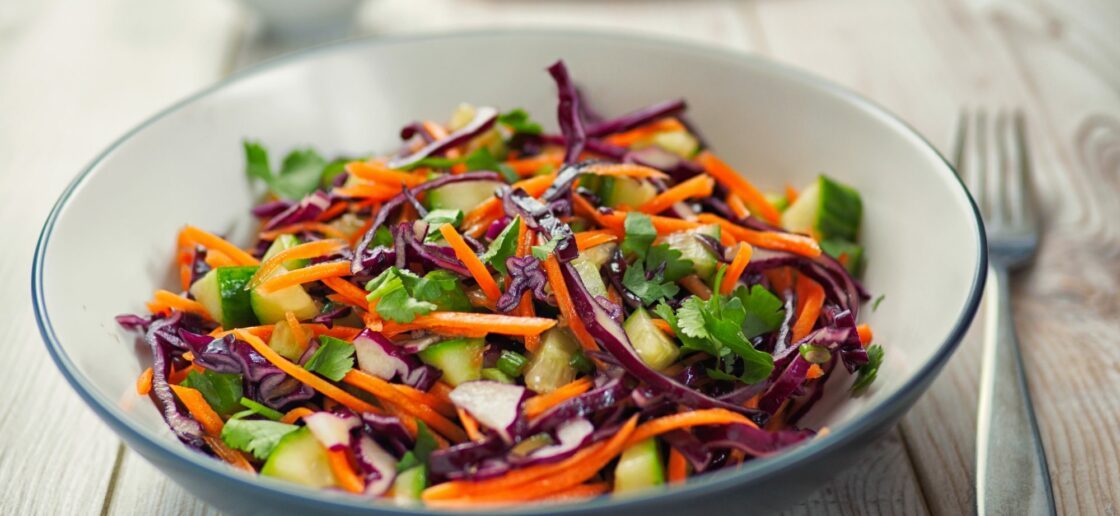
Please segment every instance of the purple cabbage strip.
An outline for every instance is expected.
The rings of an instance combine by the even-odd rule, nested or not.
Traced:
[[[512,311],[518,306],[523,295],[527,291],[531,291],[537,300],[548,303],[550,297],[546,289],[548,282],[547,278],[537,259],[532,256],[519,257],[511,256],[505,261],[511,280],[506,290],[499,298],[496,304],[497,311],[508,313]]]
[[[428,214],[428,210],[424,207],[416,197],[413,191],[408,186],[402,186],[401,194],[403,194],[408,202],[415,208],[421,219]]]
[[[513,220],[507,216],[502,216],[493,222],[486,230],[485,237],[490,240],[497,238],[500,234],[508,225]]]
[[[709,465],[712,459],[712,454],[709,450],[705,448],[702,442],[686,430],[680,429],[663,434],[662,437],[668,445],[680,452],[691,464],[696,472],[704,472]]]
[[[401,128],[400,133],[400,138],[406,141],[410,139],[414,136],[419,135],[425,142],[429,144],[435,141],[431,134],[426,130],[421,122],[413,122]]]
[[[815,433],[809,430],[783,430],[775,432],[770,432],[744,424],[735,423],[726,425],[696,427],[695,434],[703,443],[708,450],[731,448],[740,450],[752,456],[766,456],[811,438]]]
[[[506,192],[502,202],[507,214],[520,216],[529,229],[540,230],[549,238],[557,241],[555,248],[555,253],[560,262],[568,262],[579,254],[571,228],[557,217],[543,204],[520,188],[514,188]]]
[[[152,356],[152,392],[163,416],[173,433],[183,442],[193,447],[200,448],[204,445],[202,427],[198,422],[180,411],[167,379],[170,368],[169,353],[161,340],[160,331],[176,327],[179,323],[181,314],[176,313],[170,317],[151,322],[145,335],[145,340],[151,348]]]
[[[613,119],[603,121],[589,126],[586,131],[589,136],[598,137],[626,131],[655,121],[662,118],[676,115],[684,111],[688,107],[683,99],[664,101]]]
[[[795,425],[810,410],[823,395],[825,386],[832,373],[835,370],[836,360],[835,354],[832,359],[823,368],[823,375],[812,384],[810,393],[806,397],[804,402],[798,407],[796,411],[789,416],[787,420],[787,425]]]
[[[333,328],[334,320],[346,317],[352,312],[351,307],[346,305],[336,305],[331,310],[319,314],[310,320],[313,323],[323,324],[329,328]]]
[[[434,450],[429,457],[428,465],[431,473],[438,478],[448,478],[458,472],[462,472],[472,466],[506,451],[508,447],[498,436],[494,435],[480,441],[469,441],[442,449]]]
[[[595,430],[594,425],[585,419],[577,418],[563,423],[556,428],[555,433],[556,444],[545,446],[531,452],[524,457],[510,456],[507,462],[518,467],[525,467],[533,465],[551,463],[566,459],[578,452],[589,440]]]
[[[271,218],[265,225],[262,230],[266,231],[288,225],[315,219],[330,206],[330,197],[325,193],[318,190],[306,196],[300,201],[292,205],[287,209]]]
[[[447,150],[462,144],[480,135],[491,128],[497,120],[498,112],[494,107],[477,107],[475,118],[465,126],[453,132],[445,138],[440,140],[431,142],[412,154],[390,160],[388,167],[396,169],[405,168],[427,157],[440,155]]]
[[[264,203],[252,208],[251,213],[258,218],[268,218],[273,217],[287,210],[295,204],[293,201],[281,199]]]
[[[155,317],[149,318],[134,314],[123,314],[121,315],[115,316],[115,321],[122,327],[127,330],[135,331],[143,333],[146,333],[150,325],[156,319]]]
[[[251,346],[238,340],[232,334],[219,339],[214,339],[180,329],[178,335],[192,346],[196,364],[217,373],[233,373],[242,375],[245,389],[245,396],[278,410],[294,402],[310,400],[316,394],[313,389],[285,373],[254,350]],[[201,345],[204,339],[210,342]]]
[[[361,418],[364,424],[364,430],[366,434],[372,437],[381,444],[397,453],[399,457],[414,447],[414,441],[404,425],[396,416],[367,413],[362,413]]]
[[[577,418],[586,417],[601,410],[616,406],[628,399],[631,391],[620,378],[615,378],[596,388],[558,404],[541,415],[533,423],[529,433],[530,435],[546,431],[550,431],[567,421]]]
[[[795,394],[805,381],[806,375],[812,364],[798,353],[759,399],[758,408],[770,414],[775,414],[785,401]]]
[[[640,149],[628,152],[621,160],[647,166],[664,171],[672,176],[674,180],[679,182],[690,178],[703,172],[702,167],[690,160],[683,159],[676,155],[657,146],[650,146]]]
[[[622,161],[629,151],[627,148],[611,144],[595,138],[588,138],[584,143],[584,151],[601,155],[613,161]],[[564,145],[565,141],[564,136],[560,135],[549,134],[540,136],[541,141],[549,144]]]
[[[353,341],[358,365],[361,370],[387,381],[398,379],[403,383],[417,389],[426,391],[439,379],[440,371],[430,366],[423,364],[403,347],[399,346],[379,332],[375,332],[367,328],[362,330]]]
[[[462,262],[455,257],[453,252],[448,248],[446,252],[440,246],[424,243],[422,238],[417,238],[416,233],[426,235],[428,231],[428,224],[424,222],[402,222],[393,233],[394,240],[398,247],[405,245],[412,250],[411,254],[406,250],[397,256],[398,268],[402,268],[407,261],[408,255],[412,255],[424,262],[426,266],[447,270],[466,278],[471,276],[470,272]],[[400,247],[397,252],[401,252]]]
[[[566,150],[564,164],[572,164],[580,159],[586,139],[586,134],[581,116],[579,96],[563,61],[559,60],[547,69],[556,83],[558,91],[558,122],[564,137]]]

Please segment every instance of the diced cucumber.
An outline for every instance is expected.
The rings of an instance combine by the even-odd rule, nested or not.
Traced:
[[[528,363],[528,359],[523,355],[517,352],[508,350],[503,350],[500,355],[495,367],[508,376],[513,377],[517,377],[521,376],[525,368]]]
[[[617,248],[617,244],[613,243],[606,243],[586,249],[580,252],[579,258],[584,259],[593,264],[598,268],[600,268],[609,261],[614,252]]]
[[[627,319],[624,324],[624,329],[631,343],[642,360],[653,369],[662,370],[674,363],[681,353],[675,342],[654,325],[653,320],[646,310],[638,307]]]
[[[618,208],[625,206],[634,210],[658,194],[655,187],[647,181],[623,177],[611,177],[603,181],[603,187],[602,195],[604,203],[608,206]]]
[[[273,324],[285,320],[285,314],[289,311],[293,312],[298,320],[309,320],[319,314],[319,308],[301,285],[295,285],[264,294],[259,288],[253,289],[250,295],[252,310],[262,324]],[[285,267],[279,267],[274,274],[280,274],[286,272]]]
[[[283,234],[276,238],[262,257],[262,261],[267,260],[271,258],[280,252],[296,246],[302,242],[295,236],[290,234]],[[308,259],[294,259],[284,262],[282,265],[289,270],[303,267],[307,265],[309,261]]]
[[[277,445],[261,470],[262,475],[281,479],[315,488],[334,487],[336,482],[330,467],[326,448],[314,436],[307,427],[303,427],[284,436]]]
[[[280,355],[292,361],[298,361],[308,346],[308,342],[298,342],[289,325],[286,321],[282,321],[275,324],[269,342],[269,346]]]
[[[651,141],[655,145],[669,152],[686,159],[691,158],[696,152],[699,146],[698,140],[686,131],[668,131],[655,134]]]
[[[850,273],[858,276],[862,265],[862,257],[863,249],[860,245],[840,239],[829,239],[820,242],[820,246],[822,251],[841,262]]]
[[[717,256],[704,244],[697,238],[697,234],[706,234],[719,240],[720,230],[718,225],[708,225],[692,230],[675,232],[665,237],[664,242],[672,248],[681,252],[683,259],[690,260],[693,264],[693,268],[697,275],[706,280],[713,275],[719,262]]]
[[[511,384],[515,383],[515,379],[496,368],[483,368],[480,373],[483,380],[488,380],[507,384]]]
[[[657,443],[653,437],[630,446],[622,454],[615,469],[613,493],[629,493],[664,484],[665,480],[665,473]]]
[[[581,255],[571,261],[572,266],[575,268],[588,292],[593,296],[607,296],[607,290],[598,266],[593,262],[587,259]]]
[[[540,347],[532,356],[530,364],[524,373],[524,380],[527,387],[538,393],[548,393],[574,380],[577,372],[570,364],[572,356],[579,348],[579,344],[567,329],[553,328],[543,334]]]
[[[430,190],[427,195],[427,200],[430,209],[441,209],[460,210],[467,213],[484,201],[492,197],[495,191],[505,183],[495,181],[468,181],[470,182],[453,183]]]
[[[862,204],[859,192],[821,174],[815,182],[806,188],[782,215],[782,224],[787,230],[811,234],[821,240],[840,239],[852,242],[857,241],[862,214]]]
[[[256,271],[257,266],[230,266],[214,268],[192,285],[189,291],[206,309],[209,314],[225,328],[232,328],[255,325],[257,320],[251,307],[250,293],[245,290],[245,286]]]
[[[464,382],[477,380],[481,379],[481,373],[485,343],[482,338],[459,338],[445,341],[432,345],[419,352],[418,356],[423,362],[440,370],[443,374],[442,379],[451,385],[456,386]]]
[[[459,104],[452,113],[448,126],[448,131],[455,131],[464,127],[474,120],[477,110],[475,106],[469,103],[463,103]]]
[[[788,208],[790,204],[788,198],[785,194],[767,193],[764,196],[765,200],[777,209],[778,211],[783,212]]]
[[[420,500],[422,491],[427,487],[427,479],[426,466],[422,464],[408,469],[398,474],[394,480],[393,491],[393,498],[395,503],[399,505],[406,506],[418,505]]]

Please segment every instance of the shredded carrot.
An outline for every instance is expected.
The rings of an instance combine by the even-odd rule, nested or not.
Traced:
[[[789,267],[782,267],[769,270],[764,273],[769,281],[772,288],[777,294],[782,294],[794,287],[794,279],[793,270]]]
[[[672,328],[668,322],[662,319],[653,319],[653,324],[661,331],[666,334],[670,336],[675,336],[675,333]]]
[[[540,498],[540,500],[555,501],[569,501],[599,496],[607,492],[610,488],[609,484],[601,481],[596,483],[581,484],[554,493]]]
[[[528,176],[536,173],[546,166],[558,167],[562,164],[563,154],[556,152],[550,153],[543,153],[537,156],[506,161],[505,165],[509,166],[515,173],[522,177]]]
[[[150,393],[152,385],[153,370],[150,366],[142,372],[137,379],[136,384],[136,391],[138,395],[146,396]]]
[[[502,200],[496,197],[490,197],[469,212],[465,214],[463,221],[464,227],[476,224],[480,221],[499,217],[502,212]],[[512,189],[521,188],[532,197],[537,197],[543,194],[553,183],[556,177],[555,174],[536,176],[511,184]]]
[[[705,150],[697,157],[697,161],[705,170],[709,174],[736,195],[750,207],[751,211],[758,214],[767,222],[771,224],[779,223],[780,213],[753,184],[723,161],[710,152]]]
[[[555,256],[551,255],[542,263],[562,314],[572,332],[585,350],[598,351],[597,343],[584,326],[582,321],[576,312],[567,287],[560,269],[560,265]]]
[[[297,407],[284,414],[280,421],[289,424],[293,424],[303,417],[314,413],[314,411],[304,407]]]
[[[305,349],[308,343],[308,338],[305,333],[301,324],[292,310],[285,313],[285,319],[295,341],[301,350]]]
[[[709,287],[695,274],[691,274],[682,278],[678,282],[688,291],[704,300],[710,299],[713,293]]]
[[[204,262],[212,268],[232,266],[238,265],[238,263],[222,252],[215,250],[208,250],[204,258]]]
[[[738,283],[751,258],[753,250],[749,244],[745,243],[740,243],[735,255],[724,276],[721,284],[719,288],[721,294],[725,295],[730,294]]]
[[[377,414],[384,414],[383,411],[343,390],[299,366],[282,357],[257,336],[242,330],[233,330],[233,334],[239,339],[247,343],[267,360],[292,377],[330,398],[359,413],[366,412]]]
[[[592,387],[593,383],[588,377],[583,377],[562,386],[551,392],[535,396],[525,401],[523,409],[526,416],[530,418],[534,418],[542,414],[551,408],[567,400],[586,392]]]
[[[188,299],[163,289],[156,291],[154,297],[157,304],[178,310],[184,312],[193,313],[208,319],[213,320],[209,313],[203,305],[197,301]]]
[[[793,204],[797,200],[799,196],[799,192],[791,185],[787,184],[785,187],[785,191],[786,199],[789,204]]]
[[[317,258],[331,254],[345,247],[347,243],[342,240],[330,239],[302,243],[279,252],[270,258],[263,261],[250,280],[247,288],[253,288],[260,284],[263,280],[268,278],[286,262],[292,260]]]
[[[467,440],[467,436],[462,429],[427,405],[414,403],[389,383],[380,378],[355,369],[348,372],[343,378],[343,382],[371,393],[380,400],[393,405],[412,416],[421,419],[436,431],[455,442],[463,442]]]
[[[574,234],[575,239],[578,250],[582,251],[593,247],[617,240],[618,236],[611,231],[603,230],[594,230],[579,232]]]
[[[861,344],[865,347],[873,341],[873,333],[871,327],[867,324],[861,324],[857,326],[857,330],[860,340]]]
[[[667,217],[655,215],[649,215],[652,224],[659,235],[663,235],[681,231],[685,231],[695,229],[705,225],[701,222],[685,220],[671,217]],[[610,214],[602,214],[600,217],[601,224],[609,228],[620,232],[624,231],[624,225],[627,212],[622,210],[616,210]],[[729,240],[727,235],[722,235],[721,231],[721,241],[727,244],[733,243],[733,240]]]
[[[249,333],[263,339],[271,338],[270,337],[274,330],[274,325],[263,325],[261,326],[256,326],[239,328],[232,330],[227,330],[217,329],[209,335],[212,337],[218,339],[234,333],[234,330],[238,329]]]
[[[600,226],[606,228],[604,231],[614,232],[617,235],[621,235],[623,231],[623,227],[620,223],[617,227],[613,227],[605,223],[604,215],[601,213],[582,196],[573,191],[572,196],[573,211],[579,215],[590,219]]]
[[[285,234],[293,234],[301,232],[317,232],[329,237],[346,240],[348,236],[337,229],[327,224],[321,222],[307,221],[292,224],[258,234],[261,240],[274,240],[278,237]]]
[[[496,302],[501,295],[501,291],[487,267],[478,257],[476,253],[471,249],[451,224],[444,224],[438,229],[444,238],[451,247],[457,257],[466,267],[486,295],[492,300]]]
[[[328,449],[327,451],[330,468],[335,479],[341,488],[349,493],[359,494],[363,493],[365,488],[364,481],[358,476],[350,462],[347,449]]]
[[[792,342],[797,342],[809,334],[812,330],[819,316],[825,299],[824,290],[819,284],[801,273],[797,279],[796,285],[797,297],[797,310],[798,316],[791,330]]]
[[[180,241],[192,243],[200,245],[208,249],[219,251],[232,259],[239,265],[255,265],[259,263],[258,260],[253,257],[248,253],[227,241],[213,234],[193,226],[187,224],[180,233]]]
[[[327,209],[320,213],[315,220],[319,222],[324,222],[329,221],[337,217],[347,211],[350,203],[342,201],[333,204]]]
[[[684,455],[674,448],[671,448],[669,453],[668,468],[668,482],[671,484],[677,484],[685,482],[687,478],[687,463]]]
[[[195,420],[199,422],[208,434],[216,436],[220,435],[224,424],[221,418],[206,401],[200,392],[192,388],[179,385],[171,384],[171,388]]]
[[[714,181],[710,176],[698,175],[663,191],[640,206],[637,210],[649,214],[656,214],[668,209],[677,203],[692,198],[711,196],[714,186]]]
[[[470,440],[475,441],[481,440],[484,436],[480,431],[476,420],[468,413],[464,409],[456,407],[456,411],[459,419]]]
[[[531,246],[536,237],[534,232],[528,229],[526,224],[522,223],[519,228],[519,239],[515,253],[517,257],[521,257],[528,256],[531,251]],[[535,308],[532,301],[532,294],[529,292],[524,292],[519,302],[518,309],[519,315],[523,317],[536,317]],[[535,352],[539,348],[541,340],[540,335],[527,335],[523,337],[526,350],[530,352]]]
[[[806,379],[811,380],[819,378],[824,375],[823,370],[820,366],[816,364],[812,364],[809,368],[806,373]]]
[[[742,220],[750,216],[750,212],[739,197],[733,193],[729,192],[726,197],[726,203],[738,219]]]
[[[173,369],[168,376],[168,382],[172,384],[178,384],[185,380],[191,372],[196,372],[201,373],[205,370],[199,366],[194,364],[192,364],[177,370]]]
[[[716,425],[738,423],[758,428],[756,424],[745,416],[725,409],[715,408],[673,414],[650,420],[637,427],[627,442],[628,447],[649,438],[674,430],[703,425]]]
[[[322,324],[311,324],[303,326],[308,329],[315,335],[324,335],[348,341],[352,341],[362,330],[358,328],[340,326],[336,326],[329,328]]]
[[[635,179],[664,178],[670,177],[666,173],[648,166],[631,163],[621,163],[617,164],[603,163],[597,163],[584,167],[583,171],[594,175],[616,177],[627,177]]]
[[[347,303],[358,307],[366,307],[368,303],[366,299],[367,292],[363,289],[340,277],[329,277],[320,279],[326,286],[343,297]]]
[[[218,436],[204,435],[202,438],[209,448],[221,459],[238,469],[252,473],[256,473],[256,470],[242,452],[233,449],[226,445]]]
[[[532,317],[522,317],[499,314],[460,312],[433,312],[426,315],[417,316],[411,323],[396,323],[389,321],[384,322],[383,332],[387,335],[393,335],[417,329],[426,329],[436,332],[451,330],[463,330],[459,335],[481,336],[489,333],[518,336],[537,335],[556,325],[555,319]]]
[[[381,184],[359,182],[332,189],[332,194],[342,197],[352,199],[359,199],[377,201],[385,201],[390,199],[400,193],[400,188],[395,188],[387,187]]]
[[[809,237],[797,234],[774,231],[759,231],[746,228],[710,213],[702,213],[697,216],[699,222],[719,224],[722,229],[721,233],[726,233],[738,240],[749,243],[753,246],[771,249],[787,251],[807,257],[814,258],[820,255],[821,251],[817,242]]]
[[[272,276],[261,283],[257,288],[262,293],[270,293],[288,287],[332,277],[344,276],[350,274],[351,263],[347,260],[343,260],[316,264]]]
[[[407,385],[394,383],[390,384],[403,395],[415,403],[427,405],[437,412],[445,417],[450,418],[456,417],[456,409],[450,402],[430,393],[418,390]]]
[[[402,185],[410,187],[414,187],[426,181],[425,177],[391,169],[382,162],[378,161],[354,161],[346,164],[345,169],[350,175],[359,179],[379,184],[399,190]]]
[[[439,399],[444,403],[450,405],[454,405],[450,398],[450,394],[453,389],[449,384],[441,381],[436,381],[428,392]]]
[[[194,260],[194,249],[184,249],[179,254],[179,273],[181,285],[181,290],[185,291],[190,288],[193,275],[193,271],[192,264]]]
[[[372,226],[375,219],[373,216],[370,216],[360,228],[350,235],[347,238],[348,243],[352,246],[356,245],[361,238]]]
[[[659,133],[664,132],[685,131],[687,130],[680,121],[675,118],[670,117],[660,119],[655,121],[624,132],[616,133],[608,136],[603,140],[613,145],[624,147],[629,147],[648,139]]]

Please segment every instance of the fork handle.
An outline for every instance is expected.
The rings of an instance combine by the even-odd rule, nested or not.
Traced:
[[[996,281],[989,293],[989,315],[986,335],[979,396],[977,438],[976,487],[976,507],[978,515],[1052,515],[1055,510],[1046,460],[1026,381],[1012,314],[1009,275],[1007,268],[996,266],[988,278]]]

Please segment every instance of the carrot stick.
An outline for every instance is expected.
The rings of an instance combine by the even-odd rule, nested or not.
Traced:
[[[603,140],[613,145],[624,147],[629,147],[635,144],[652,137],[658,133],[662,132],[683,131],[688,130],[677,119],[672,117],[660,119],[655,121],[624,132],[616,133],[608,136]]]
[[[234,260],[238,265],[255,265],[259,263],[253,256],[229,242],[213,234],[188,224],[180,233],[180,240],[200,245],[208,249],[216,250],[224,254]]]
[[[450,398],[450,394],[453,389],[454,388],[442,381],[436,381],[428,392],[442,401],[442,402],[453,406],[453,403]]]
[[[511,316],[499,314],[460,312],[433,312],[426,315],[417,316],[411,323],[395,323],[391,321],[384,322],[383,334],[392,335],[416,329],[426,329],[436,332],[451,330],[461,330],[460,335],[470,335],[479,336],[491,333],[516,336],[537,335],[556,325],[556,321],[548,318]]]
[[[314,413],[314,411],[304,407],[297,407],[284,414],[280,421],[289,424],[293,424],[303,417]]]
[[[344,276],[350,274],[350,262],[346,260],[321,263],[297,269],[273,276],[261,283],[257,288],[262,293],[270,293],[288,287],[332,277]]]
[[[184,249],[179,254],[179,273],[181,284],[181,290],[186,291],[191,287],[191,280],[193,275],[192,264],[194,260],[194,249]]]
[[[727,233],[735,239],[759,247],[787,251],[807,257],[814,258],[820,255],[821,251],[817,242],[811,238],[802,235],[772,231],[757,231],[740,226],[713,214],[703,213],[696,218],[701,222],[721,225],[722,233]]]
[[[346,164],[345,169],[350,175],[363,180],[383,185],[387,187],[400,189],[401,185],[414,187],[425,182],[425,178],[408,173],[390,169],[383,163],[379,161],[354,161]]]
[[[395,406],[404,412],[425,422],[434,430],[455,442],[463,442],[467,440],[467,436],[462,429],[427,405],[414,403],[407,397],[403,395],[389,383],[377,377],[358,370],[351,370],[343,378],[343,382],[371,393],[380,400]]]
[[[519,226],[519,238],[515,253],[517,257],[521,257],[528,256],[531,251],[531,246],[536,237],[534,232],[528,229],[527,225],[523,223]],[[517,309],[519,314],[523,317],[536,317],[535,308],[532,301],[532,294],[529,292],[524,292],[521,298]],[[522,338],[527,351],[534,352],[539,348],[541,340],[540,335],[527,335]]]
[[[481,440],[484,436],[479,429],[477,421],[464,410],[457,407],[456,410],[458,417],[468,436],[471,441],[476,441]]]
[[[586,249],[617,240],[618,236],[611,231],[603,230],[594,230],[590,231],[585,231],[574,234],[578,251],[582,251]]]
[[[337,240],[331,239],[306,242],[281,251],[270,258],[263,261],[258,269],[250,279],[246,290],[256,287],[264,280],[268,278],[286,262],[291,260],[316,258],[328,255],[346,247],[347,243],[343,240]]]
[[[587,377],[583,377],[564,385],[549,393],[537,395],[525,401],[523,411],[528,418],[534,418],[545,412],[549,409],[565,401],[588,391],[592,385],[592,381]]]
[[[656,231],[661,235],[680,231],[684,231],[694,229],[705,225],[698,222],[669,217],[650,215],[649,217]],[[624,230],[624,224],[627,212],[620,210],[616,210],[610,214],[604,214],[600,215],[602,225],[620,232]]]
[[[764,273],[769,281],[775,293],[781,294],[793,288],[794,282],[793,270],[789,267],[779,267],[781,268],[772,269]]]
[[[150,366],[142,372],[137,379],[136,384],[136,391],[138,395],[145,396],[151,392],[153,374],[154,374],[153,370]]]
[[[713,178],[703,175],[698,175],[669,188],[652,198],[640,206],[637,210],[649,214],[656,214],[668,209],[678,202],[693,198],[711,196],[714,186]]]
[[[352,341],[361,331],[361,328],[356,328],[340,326],[336,326],[329,328],[321,324],[311,324],[304,326],[311,330],[314,335],[324,335],[348,341]]]
[[[333,204],[326,210],[320,213],[314,220],[318,222],[323,222],[331,220],[347,211],[350,202],[341,201]]]
[[[372,226],[374,221],[374,217],[370,216],[365,222],[359,229],[347,237],[347,241],[351,246],[355,246],[360,239]]]
[[[221,418],[206,401],[200,392],[192,388],[179,385],[171,384],[170,387],[188,410],[192,417],[200,423],[208,434],[215,436],[220,436],[224,424]]]
[[[671,447],[669,454],[668,467],[668,482],[671,484],[677,484],[685,482],[687,478],[687,463],[683,454]]]
[[[753,250],[749,244],[744,243],[740,243],[735,255],[725,274],[719,289],[721,294],[725,295],[730,294],[738,283],[751,258]]]
[[[647,166],[630,163],[608,164],[610,163],[598,163],[584,167],[584,172],[601,176],[620,177],[627,177],[635,179],[666,178],[669,176],[661,171]]]
[[[726,203],[732,211],[740,220],[750,216],[750,212],[739,197],[733,193],[729,192],[726,197]]]
[[[301,349],[305,349],[308,342],[308,338],[305,333],[301,324],[292,311],[287,311],[285,314],[285,319],[295,341]]]
[[[590,219],[600,226],[606,228],[611,232],[622,235],[623,227],[620,223],[617,227],[609,226],[603,215],[582,196],[573,191],[572,196],[573,209],[576,214]]]
[[[421,391],[404,384],[398,384],[392,383],[391,385],[405,397],[415,403],[427,405],[440,414],[448,418],[454,418],[457,414],[454,405],[448,401],[427,392]]]
[[[707,300],[711,298],[712,292],[710,288],[695,274],[691,274],[679,280],[680,285],[693,294],[699,297],[703,300]]]
[[[506,161],[505,164],[521,177],[529,176],[537,172],[547,166],[558,167],[562,164],[563,154],[552,152],[554,153],[546,153],[536,156]]]
[[[350,463],[347,450],[341,449],[334,450],[332,449],[327,451],[328,455],[328,460],[332,473],[339,485],[345,491],[356,494],[361,494],[365,488],[364,482],[356,473]]]
[[[568,289],[561,273],[559,263],[554,255],[550,255],[543,265],[553,290],[559,307],[568,325],[585,350],[598,351],[598,346],[595,340],[586,329],[575,310]]]
[[[278,236],[286,234],[292,234],[300,232],[317,232],[329,237],[347,240],[347,236],[339,230],[329,225],[319,222],[309,221],[303,222],[295,223],[272,230],[260,233],[259,236],[262,240],[275,240]]]
[[[369,304],[365,297],[369,294],[365,290],[340,277],[328,277],[321,280],[327,287],[339,294],[346,300],[346,302],[355,306],[364,308]]]
[[[791,330],[792,342],[797,342],[809,334],[816,323],[823,305],[825,297],[823,287],[803,274],[798,276],[796,286],[798,303],[797,310],[798,316]]]
[[[823,375],[823,371],[821,367],[816,364],[812,364],[809,368],[806,373],[806,379],[811,380],[819,378]]]
[[[786,199],[789,204],[793,204],[797,200],[799,196],[799,192],[791,185],[787,184],[785,187],[785,191]]]
[[[210,320],[214,320],[203,305],[197,301],[191,300],[168,291],[160,289],[156,291],[154,297],[157,304],[185,312],[196,314]]]
[[[778,224],[780,219],[780,213],[753,184],[723,161],[708,151],[703,151],[697,158],[698,163],[704,168],[707,173],[721,183],[729,190],[734,193],[751,208],[752,212],[759,214],[764,220],[771,224]]]
[[[607,492],[611,486],[604,482],[597,482],[599,483],[582,484],[563,490],[541,498],[539,500],[556,501],[568,501],[598,496]]]
[[[474,225],[480,221],[498,217],[502,212],[502,200],[496,197],[490,197],[469,212],[465,214],[463,223],[464,227]],[[511,184],[512,189],[520,188],[533,197],[537,197],[544,193],[555,180],[556,174],[549,174],[536,176]]]
[[[675,333],[672,329],[668,322],[662,319],[653,319],[653,324],[661,331],[666,334],[670,336],[675,336]]]
[[[256,473],[255,469],[242,452],[233,449],[226,445],[219,437],[210,435],[203,435],[203,440],[212,451],[221,459],[238,469],[252,473]]]
[[[496,301],[501,296],[501,292],[491,273],[451,224],[445,224],[438,229],[453,250],[456,256],[466,267],[481,288],[491,300]]]
[[[865,347],[873,341],[873,333],[871,327],[867,324],[861,324],[857,326],[857,331],[862,345]]]
[[[257,336],[242,330],[233,330],[233,334],[239,339],[247,343],[267,360],[289,375],[328,397],[359,413],[366,412],[377,414],[384,414],[383,411],[345,391],[282,357]]]
[[[204,258],[204,262],[212,268],[231,266],[237,266],[238,263],[220,251],[214,250],[208,250]]]
[[[674,430],[703,425],[716,425],[738,423],[758,428],[754,422],[742,415],[725,409],[716,408],[677,413],[648,421],[637,427],[626,443],[626,446],[630,446],[652,437]]]
[[[274,325],[263,325],[261,326],[256,326],[240,328],[239,329],[263,339],[270,338],[274,330]],[[219,330],[221,329],[211,332],[210,336],[216,339],[218,339],[234,333],[234,330]]]

